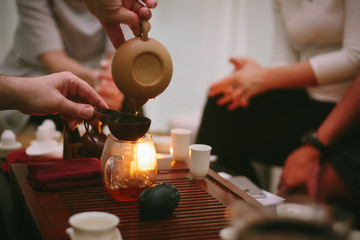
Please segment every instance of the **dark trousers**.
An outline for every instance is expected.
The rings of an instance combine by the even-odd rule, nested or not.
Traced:
[[[244,175],[259,185],[258,180],[250,161],[254,160],[270,164],[282,165],[289,154],[301,145],[301,136],[307,131],[311,129],[316,129],[334,107],[334,104],[310,100],[305,90],[275,90],[252,98],[248,107],[244,108],[238,108],[234,111],[228,111],[226,106],[221,107],[216,104],[218,97],[208,98],[203,114],[196,142],[206,144],[212,146],[212,154],[218,155],[218,161],[210,167],[216,171],[225,171],[234,175]]]

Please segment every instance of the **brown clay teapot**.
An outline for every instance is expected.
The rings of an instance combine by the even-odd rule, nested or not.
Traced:
[[[103,148],[107,137],[106,136],[105,134],[101,132],[101,124],[99,121],[95,121],[95,122],[92,126],[92,130],[89,130],[89,126],[86,127],[86,132],[83,136],[82,138],[83,150],[83,154],[87,157],[93,157],[100,158],[102,153]]]
[[[136,37],[125,42],[117,49],[112,62],[112,75],[115,83],[119,90],[127,96],[134,99],[138,110],[149,99],[154,98],[164,91],[169,84],[172,76],[173,66],[171,57],[167,49],[159,42],[151,38],[148,38],[148,29],[146,21],[142,21],[141,24],[143,33],[142,36]]]

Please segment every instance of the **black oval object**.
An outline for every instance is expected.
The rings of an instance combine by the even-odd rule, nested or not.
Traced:
[[[145,189],[141,194],[139,198],[139,210],[141,217],[148,219],[156,219],[163,218],[171,216],[174,210],[178,205],[180,199],[180,195],[175,186],[168,183],[161,183],[149,188]]]

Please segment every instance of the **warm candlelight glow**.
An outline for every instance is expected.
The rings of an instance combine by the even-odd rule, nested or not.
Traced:
[[[136,154],[135,161],[137,160],[138,165],[137,167],[139,171],[145,171],[153,169],[156,167],[156,153],[154,156],[154,149],[152,145],[139,143],[136,147]]]
[[[170,155],[173,156],[173,147],[170,147]]]

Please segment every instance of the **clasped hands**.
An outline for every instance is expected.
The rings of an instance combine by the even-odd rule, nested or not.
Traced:
[[[223,94],[223,96],[219,98],[217,104],[221,106],[228,104],[228,110],[232,111],[233,110],[239,107],[244,107],[248,106],[250,98],[254,96],[264,92],[268,90],[267,84],[264,77],[264,69],[258,63],[253,60],[249,58],[239,57],[241,58],[231,58],[230,62],[234,65],[235,69],[231,74],[219,81],[211,85],[209,93],[209,97],[213,97],[220,94]]]

